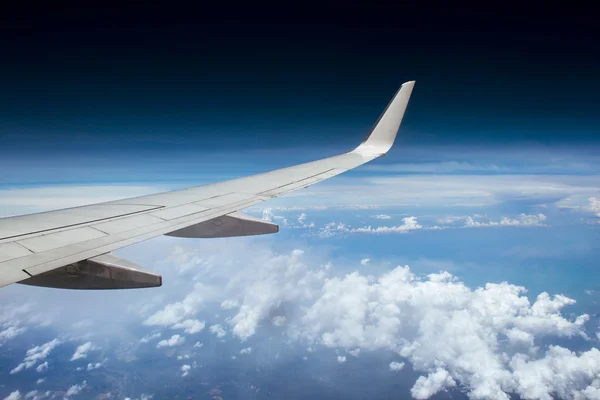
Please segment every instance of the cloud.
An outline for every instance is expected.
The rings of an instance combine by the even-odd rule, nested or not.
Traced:
[[[210,326],[209,331],[214,334],[219,338],[224,337],[226,334],[226,332],[224,328],[219,324],[215,324],[215,325]]]
[[[466,217],[465,223],[465,227],[479,227],[502,226],[546,226],[543,224],[547,218],[543,213],[529,215],[522,213],[516,219],[512,219],[507,217],[503,217],[500,221],[494,221],[482,222],[476,221],[470,216]]]
[[[301,213],[297,220],[300,224],[304,224],[304,222],[308,215],[305,213]]]
[[[36,380],[36,384],[40,384],[44,382],[46,379],[47,378],[40,378]]]
[[[300,198],[303,205],[310,205],[309,201],[318,200],[320,204],[329,205],[328,202],[371,205],[378,206],[407,205],[424,206],[465,206],[474,207],[498,205],[510,200],[518,199],[541,200],[550,199],[554,201],[573,196],[583,197],[600,196],[600,175],[590,175],[570,176],[564,175],[426,175],[380,176],[360,178],[340,177],[306,189],[296,195],[296,204]],[[333,194],[344,193],[343,199]]]
[[[46,358],[55,347],[62,343],[59,339],[53,339],[53,340],[44,344],[32,348],[26,351],[26,355],[22,363],[10,371],[10,374],[14,374],[19,372],[24,369],[28,369],[32,367],[40,361]]]
[[[180,370],[182,373],[181,377],[184,377],[188,375],[192,367],[190,365],[186,364],[181,366]]]
[[[600,217],[600,200],[598,200],[594,197],[591,197],[587,200],[589,201],[589,205],[596,217]]]
[[[353,272],[338,276],[335,268],[326,268],[327,262],[313,260],[300,249],[281,254],[250,245],[247,255],[242,248],[234,255],[225,248],[220,256],[218,275],[211,278],[225,281],[220,299],[213,300],[218,307],[224,299],[236,299],[238,306],[230,309],[234,314],[226,321],[231,327],[233,335],[244,341],[253,336],[264,322],[272,322],[274,317],[285,315],[284,332],[292,342],[304,343],[349,351],[362,350],[386,350],[400,355],[410,362],[414,370],[423,374],[415,383],[412,394],[421,399],[460,384],[474,398],[503,398],[505,393],[522,394],[525,386],[514,386],[518,376],[524,372],[512,360],[525,355],[530,362],[540,360],[545,363],[554,358],[551,350],[545,351],[542,345],[558,337],[586,337],[584,326],[589,317],[585,314],[573,319],[561,315],[562,310],[576,302],[564,296],[541,293],[531,302],[525,294],[526,288],[505,283],[491,283],[472,289],[448,272],[436,273],[421,277],[416,275],[407,267],[398,267],[377,276]],[[567,381],[564,389],[575,393],[587,390],[594,383],[589,374],[580,379]],[[572,355],[572,362],[582,365],[596,353]],[[233,256],[247,261],[242,269],[230,261]],[[208,329],[213,333],[226,332],[218,323]],[[600,375],[600,362],[593,367],[590,371]],[[478,374],[485,367],[486,375]]]
[[[89,351],[99,350],[99,347],[94,346],[90,341],[78,346],[70,360],[73,361],[80,359],[86,358]]]
[[[188,319],[181,322],[177,323],[172,326],[172,329],[183,329],[185,333],[192,334],[198,333],[202,331],[205,327],[205,323],[206,322],[192,319]]]
[[[284,325],[286,321],[286,317],[284,316],[274,316],[271,321],[272,321],[272,324],[277,327],[281,327]]]
[[[13,339],[19,335],[26,331],[27,328],[24,327],[10,326],[9,327],[1,331],[0,332],[0,346],[4,343],[11,339]]]
[[[12,392],[9,395],[4,398],[4,400],[19,400],[23,399],[22,395],[21,395],[20,391],[17,390]]]
[[[389,369],[392,371],[399,371],[403,369],[405,365],[403,362],[391,362],[389,365]]]
[[[153,334],[147,335],[140,339],[140,342],[143,343],[147,343],[153,340],[157,339],[161,337],[161,333],[159,332]]]
[[[40,364],[36,367],[36,371],[39,373],[45,372],[48,369],[49,365],[47,361],[43,362],[45,363]]]
[[[416,399],[427,399],[439,392],[456,386],[456,382],[450,375],[448,371],[441,368],[438,368],[435,372],[431,372],[427,377],[420,376],[411,390],[412,396]],[[484,398],[482,397],[478,397],[472,396],[475,398]],[[508,397],[500,397],[504,398],[508,399]]]
[[[358,348],[351,350],[347,350],[348,353],[355,357],[358,357],[360,354],[360,350],[361,352],[360,348]]]
[[[76,384],[70,387],[69,388],[65,394],[65,397],[69,398],[67,397],[78,395],[87,387],[87,383],[85,380],[80,384]]]
[[[373,215],[372,218],[384,220],[391,219],[392,217],[388,215],[384,214],[380,214],[376,215]]]
[[[346,361],[346,356],[337,356],[337,359],[338,363],[345,363]]]
[[[204,291],[204,285],[197,283],[196,286],[196,290],[188,294],[182,301],[166,305],[163,309],[158,311],[149,317],[144,322],[145,325],[154,326],[172,326],[180,322],[185,318],[196,314],[204,303],[204,298],[202,294]]]
[[[252,348],[250,347],[246,347],[248,348],[244,348],[240,350],[240,354],[250,354],[252,352]]]
[[[86,369],[87,371],[91,371],[97,369],[98,369],[104,365],[104,363],[100,363],[99,362],[95,363],[88,363]]]
[[[179,346],[185,342],[185,337],[175,334],[168,339],[162,340],[157,343],[156,348],[169,347]]]
[[[360,261],[361,265],[365,266],[369,264],[370,260],[369,258],[364,258],[366,259],[363,259]]]
[[[417,217],[412,216],[410,217],[403,218],[403,224],[395,226],[387,226],[373,227],[370,225],[362,227],[354,228],[352,226],[341,223],[337,223],[333,222],[326,225],[318,232],[318,236],[323,237],[330,237],[339,234],[364,233],[375,234],[398,233],[406,233],[413,230],[423,229],[423,226],[419,225],[417,221]],[[439,227],[429,227],[425,229],[439,229]]]
[[[196,342],[193,346],[193,348],[202,348],[204,344],[200,342]]]

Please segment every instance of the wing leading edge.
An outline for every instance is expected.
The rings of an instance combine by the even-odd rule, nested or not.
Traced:
[[[74,208],[0,219],[0,287],[17,282],[33,285],[64,288],[95,289],[132,288],[159,286],[163,283],[160,276],[109,253],[114,250],[160,235],[187,237],[226,237],[278,232],[277,226],[242,214],[240,210],[330,178],[384,155],[393,145],[415,82],[410,80],[401,86],[362,143],[350,152],[340,155],[265,173],[187,189]],[[61,278],[76,283],[61,282]]]

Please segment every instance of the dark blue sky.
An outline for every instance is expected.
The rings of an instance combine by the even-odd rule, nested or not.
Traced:
[[[539,142],[547,144],[599,145],[600,139],[600,80],[597,75],[600,67],[597,21],[589,10],[545,9],[467,9],[446,7],[323,5],[316,9],[258,9],[233,6],[186,9],[158,5],[130,6],[118,9],[69,7],[6,11],[0,22],[0,48],[3,60],[0,66],[0,137],[2,158],[20,158],[52,153],[61,157],[78,152],[128,152],[181,151],[191,148],[251,147],[256,149],[322,145],[337,150],[361,140],[402,81],[418,80],[403,128],[405,143],[422,145]]]

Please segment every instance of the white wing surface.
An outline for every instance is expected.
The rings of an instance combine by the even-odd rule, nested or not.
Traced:
[[[238,211],[256,204],[314,184],[359,166],[385,154],[393,144],[414,85],[414,80],[403,84],[386,108],[365,140],[353,151],[340,155],[252,176],[181,190],[67,209],[0,219],[0,287],[16,282],[32,285],[76,289],[110,289],[161,286],[161,276],[110,253],[114,250],[160,235],[197,238],[241,236],[278,232],[277,225],[243,214]]]

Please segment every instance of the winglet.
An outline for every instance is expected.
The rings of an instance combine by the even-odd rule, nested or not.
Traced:
[[[415,83],[415,81],[408,81],[402,85],[379,118],[364,141],[353,152],[365,155],[383,155],[391,148],[394,142],[410,97]]]

